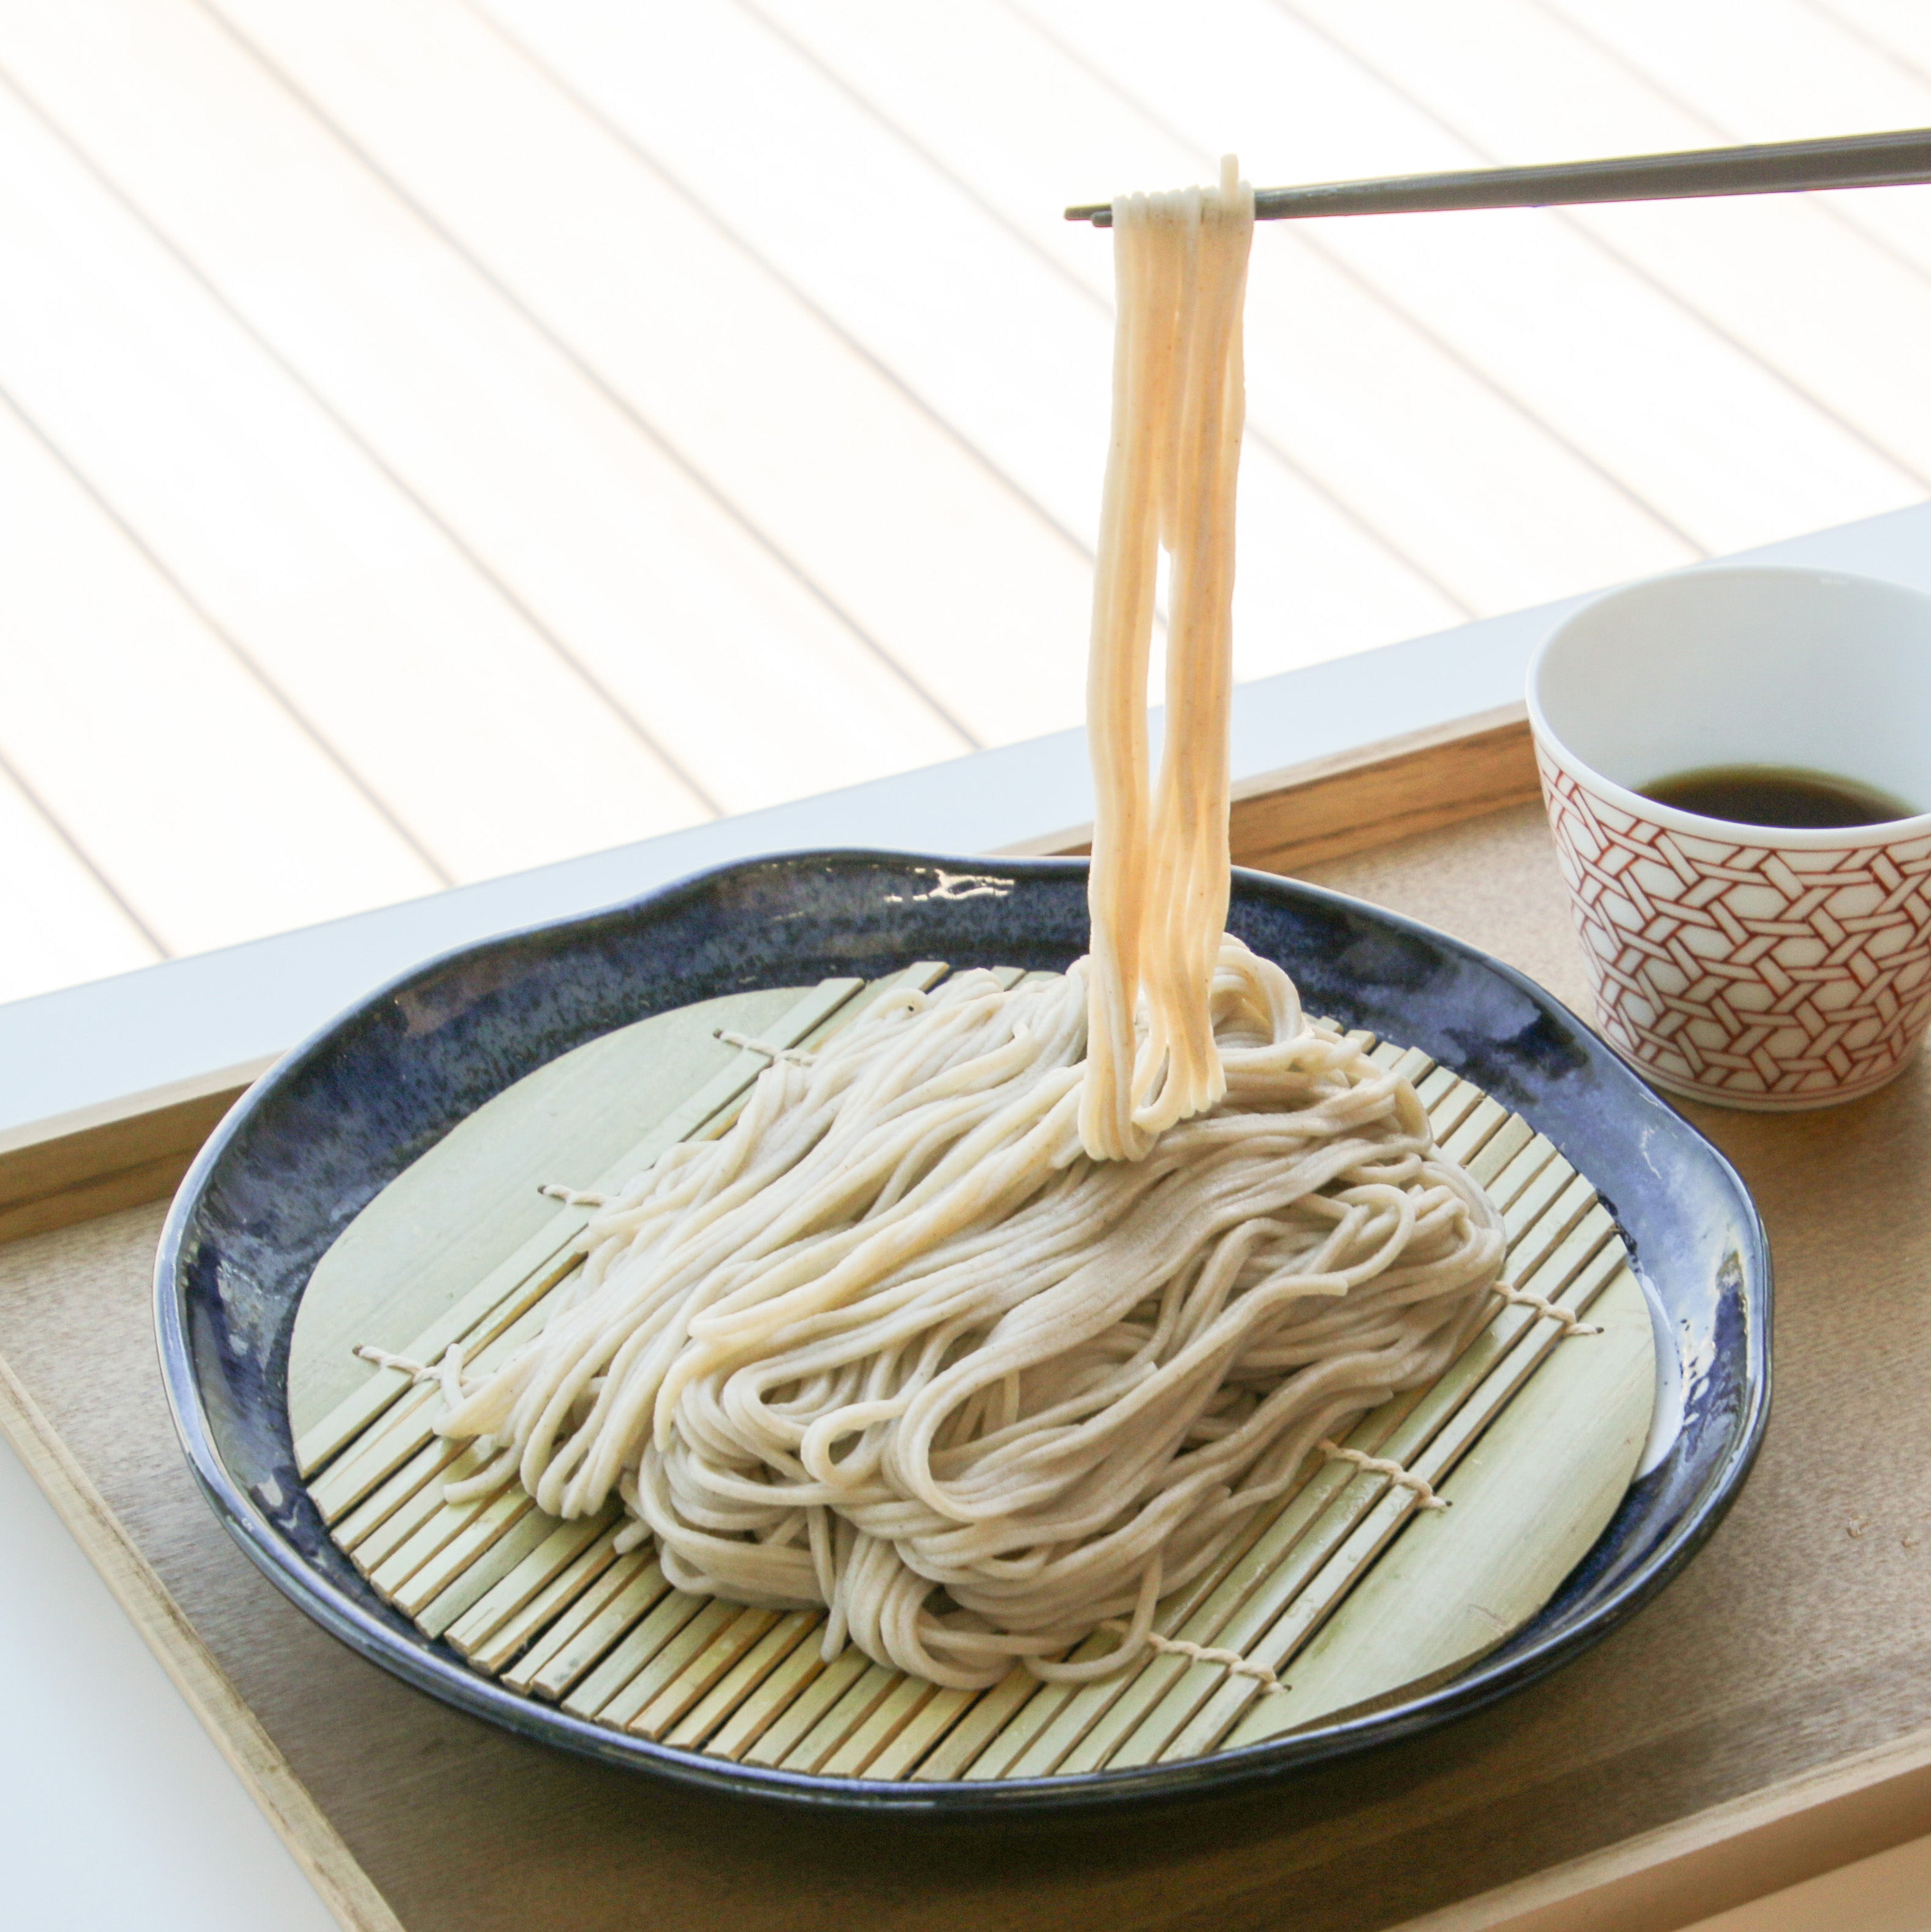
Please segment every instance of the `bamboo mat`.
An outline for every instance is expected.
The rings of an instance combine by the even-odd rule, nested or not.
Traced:
[[[476,1476],[488,1457],[433,1435],[441,1390],[392,1367],[346,1375],[356,1327],[380,1324],[382,1346],[424,1365],[454,1342],[480,1373],[540,1329],[569,1280],[586,1210],[541,1197],[537,1180],[565,1172],[616,1190],[679,1138],[714,1138],[733,1120],[770,1055],[720,1036],[750,1027],[772,1052],[817,1046],[896,989],[937,986],[947,969],[933,962],[877,981],[726,996],[639,1022],[582,1046],[497,1095],[372,1199],[317,1265],[298,1310],[287,1383],[298,1460],[334,1539],[382,1597],[509,1688],[611,1729],[732,1761],[810,1774],[919,1782],[1063,1775],[1191,1759],[1369,1706],[1466,1666],[1537,1612],[1614,1514],[1648,1435],[1656,1381],[1651,1321],[1611,1217],[1585,1179],[1530,1125],[1417,1050],[1355,1035],[1376,1061],[1414,1083],[1441,1146],[1489,1191],[1509,1232],[1507,1279],[1539,1302],[1492,1303],[1490,1322],[1440,1378],[1363,1416],[1333,1460],[1318,1456],[1209,1572],[1162,1605],[1159,1635],[1235,1652],[1291,1685],[1156,1652],[1116,1676],[1086,1687],[1045,1686],[1021,1670],[982,1694],[942,1690],[846,1651],[823,1658],[823,1614],[745,1609],[671,1588],[651,1548],[619,1549],[619,1511],[571,1523],[545,1515],[507,1478],[488,1494],[449,1502],[444,1486]]]
[[[523,1744],[421,1697],[334,1644],[254,1573],[203,1505],[178,1456],[154,1371],[148,1277],[162,1210],[143,1208],[0,1249],[0,1347],[409,1932],[693,1932],[919,1928],[998,1932],[1098,1923],[1123,1932],[1293,1927],[1309,1932],[1369,1932],[1931,1725],[1931,1077],[1921,1070],[1851,1107],[1795,1118],[1698,1114],[1742,1168],[1769,1222],[1778,1264],[1778,1405],[1761,1462],[1732,1516],[1682,1578],[1633,1623],[1560,1675],[1454,1728],[1252,1798],[1193,1812],[1018,1834],[879,1830],[718,1803]],[[1580,972],[1539,812],[1531,807],[1323,868],[1318,876],[1483,944],[1580,1004]]]

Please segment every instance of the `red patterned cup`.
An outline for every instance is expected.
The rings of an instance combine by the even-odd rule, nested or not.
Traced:
[[[1880,824],[1824,830],[1745,826],[1666,806],[1640,795],[1642,788],[1696,768],[1750,764],[1805,768],[1858,782],[1916,805],[1931,802],[1931,596],[1879,580],[1802,569],[1713,566],[1609,592],[1570,618],[1545,643],[1531,668],[1527,697],[1546,801],[1605,1037],[1654,1084],[1672,1093],[1732,1107],[1774,1112],[1824,1106],[1869,1093],[1895,1076],[1917,1052],[1931,1016],[1931,812]]]

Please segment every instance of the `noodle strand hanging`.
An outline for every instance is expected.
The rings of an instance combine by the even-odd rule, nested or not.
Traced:
[[[1219,1062],[1207,1028],[1206,992],[1228,903],[1228,749],[1235,490],[1244,408],[1241,315],[1253,220],[1252,193],[1228,160],[1218,194],[1199,189],[1121,199],[1113,208],[1118,308],[1114,424],[1103,505],[1090,664],[1088,710],[1097,802],[1090,888],[1093,932],[1090,1062],[1081,1137],[1094,1157],[1136,1157],[1163,1128],[1213,1105],[1222,1093]],[[1150,792],[1146,700],[1158,552],[1171,556],[1165,740],[1157,790]],[[1136,1040],[1135,1021],[1144,992],[1147,1024]]]

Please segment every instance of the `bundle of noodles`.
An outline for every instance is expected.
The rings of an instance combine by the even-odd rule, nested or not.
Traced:
[[[1287,975],[1225,934],[1233,489],[1241,412],[1239,325],[1252,195],[1227,171],[1220,189],[1115,203],[1120,303],[1115,414],[1096,600],[1090,712],[1097,790],[1091,957],[1059,979],[1006,990],[980,972],[883,1001],[815,1054],[778,1058],[722,1137],[672,1149],[592,1219],[582,1272],[541,1332],[487,1378],[454,1394],[440,1430],[499,1445],[475,1492],[514,1474],[544,1510],[575,1518],[620,1502],[676,1584],[754,1606],[826,1607],[826,1654],[852,1641],[874,1659],[962,1690],[996,1682],[1018,1658],[1039,1676],[1076,1679],[1118,1670],[1146,1647],[1157,1601],[1223,1558],[1259,1512],[1303,1480],[1315,1445],[1349,1417],[1437,1375],[1486,1317],[1504,1248],[1499,1217],[1478,1186],[1435,1146],[1414,1090],[1330,1028],[1306,1020]],[[1158,550],[1171,550],[1167,746],[1158,788],[1150,789],[1144,700]],[[1111,1651],[1075,1662],[1065,1654],[1108,1622],[1125,1626]]]
[[[448,1436],[491,1435],[542,1508],[571,1517],[598,1510],[615,1491],[676,1584],[753,1605],[829,1606],[828,1654],[848,1636],[872,1658],[958,1688],[995,1682],[1018,1656],[1044,1677],[1100,1675],[1140,1649],[1158,1597],[1197,1575],[1299,1478],[1311,1448],[1343,1418],[1435,1376],[1481,1320],[1503,1248],[1497,1216],[1478,1189],[1435,1148],[1414,1090],[1330,1029],[1306,1022],[1285,974],[1230,939],[1220,949],[1211,1009],[1227,1091],[1213,1112],[1167,1130],[1138,1162],[1094,1162],[1079,1142],[1086,994],[1081,971],[1009,993],[981,972],[880,1006],[806,1063],[780,1060],[759,1078],[744,1115],[721,1139],[676,1148],[595,1216],[580,1285],[538,1337],[442,1420]],[[1109,1618],[1132,1622],[1117,1652],[1078,1665],[1049,1662]]]

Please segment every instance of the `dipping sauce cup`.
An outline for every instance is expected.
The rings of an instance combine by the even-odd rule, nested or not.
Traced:
[[[1528,702],[1544,796],[1604,1037],[1654,1084],[1674,1094],[1753,1111],[1804,1110],[1867,1094],[1897,1075],[1918,1051],[1931,1012],[1931,596],[1876,580],[1807,569],[1727,566],[1696,568],[1606,594],[1564,622],[1537,652],[1528,675]],[[1641,795],[1643,788],[1689,770],[1744,765],[1802,768],[1870,786],[1921,808],[1916,816],[1865,826],[1793,829],[1750,826],[1666,806]]]

